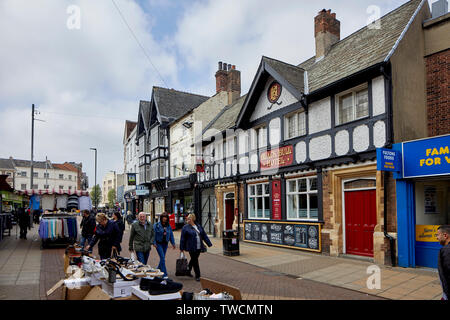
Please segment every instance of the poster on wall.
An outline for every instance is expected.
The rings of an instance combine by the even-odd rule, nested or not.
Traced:
[[[279,180],[275,180],[273,181],[272,182],[272,219],[275,220],[281,220],[281,181]]]
[[[438,210],[437,209],[437,205],[436,196],[437,198],[436,191],[436,187],[434,186],[425,186],[424,189],[424,198],[425,214],[439,214]]]
[[[284,222],[259,221],[249,220],[245,220],[244,223],[244,241],[259,243],[276,246],[286,247],[309,251],[321,252],[321,225],[318,223],[306,223]]]

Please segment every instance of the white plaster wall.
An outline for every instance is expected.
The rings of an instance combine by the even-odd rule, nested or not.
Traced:
[[[277,145],[280,143],[281,137],[281,119],[277,117],[277,118],[272,119],[269,124],[269,140],[271,145]]]
[[[313,103],[309,106],[308,111],[309,130],[309,134],[311,134],[330,129],[331,127],[331,97],[326,98],[321,100]]]
[[[241,157],[239,160],[239,169],[240,173],[245,174],[247,174],[249,171],[249,158],[247,157]]]
[[[374,143],[375,147],[379,148],[383,147],[386,143],[386,131],[385,122],[383,121],[379,121],[374,124],[373,131]]]
[[[227,161],[226,164],[226,169],[225,176],[231,176],[232,165],[231,161]]]
[[[373,116],[381,115],[382,114],[386,112],[385,99],[384,79],[383,75],[372,80],[372,88],[373,110]]]
[[[326,135],[318,137],[311,139],[311,140],[309,144],[309,152],[310,158],[313,162],[314,161],[322,159],[325,159],[331,156],[331,136],[329,135]]]
[[[277,103],[281,103],[280,105],[274,104],[272,105],[269,101],[267,97],[267,91],[269,87],[274,80],[271,76],[267,82],[263,91],[255,107],[255,109],[251,117],[250,116],[250,121],[253,121],[262,117],[270,113],[281,109],[294,103],[299,102],[286,88],[282,86],[282,90],[281,95]],[[267,108],[271,107],[270,110]]]
[[[367,125],[363,125],[356,127],[353,132],[353,149],[357,152],[361,152],[367,150],[369,147],[369,129]]]
[[[237,161],[235,158],[232,162],[232,175],[237,175]]]
[[[215,163],[214,170],[214,177],[216,180],[219,176],[219,166],[216,164]]]
[[[245,154],[247,151],[248,153],[249,145],[249,132],[247,131],[240,130],[238,136],[238,150],[239,154]]]
[[[220,167],[219,172],[219,177],[222,178],[224,177],[224,167],[225,169],[224,164],[223,162],[219,162],[219,169]]]
[[[306,158],[306,143],[303,141],[302,141],[298,143],[297,144],[295,147],[295,155],[297,163],[300,163],[305,162]]]
[[[258,169],[258,155],[256,154],[252,154],[254,155],[251,155],[250,159],[250,163],[251,171],[256,172]]]
[[[340,130],[335,136],[335,153],[339,156],[346,155],[349,151],[349,134],[347,130]]]

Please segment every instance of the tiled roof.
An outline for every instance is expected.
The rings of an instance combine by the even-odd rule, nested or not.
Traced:
[[[0,169],[11,169],[11,170],[15,169],[14,164],[11,159],[0,159]]]
[[[57,169],[69,171],[78,172],[77,168],[72,165],[68,163],[63,163],[65,164],[53,164],[54,169]]]
[[[33,161],[33,167],[36,168],[45,169],[47,165],[48,170],[49,169],[52,169],[53,167],[52,163],[49,161],[48,160],[46,165],[46,161]],[[31,167],[31,161],[27,160],[12,159],[13,162],[15,167]]]
[[[298,92],[303,93],[304,91],[304,72],[305,70],[299,67],[277,60],[267,57],[263,56],[263,60],[265,64],[267,64],[271,67],[281,76],[293,86]]]
[[[400,7],[387,14],[380,19],[381,29],[370,28],[367,26],[359,30],[342,40],[333,45],[328,53],[322,60],[315,62],[315,57],[309,59],[298,65],[308,72],[308,77],[309,91],[312,92],[331,84],[339,80],[382,62],[386,59],[417,9],[423,0],[411,0]]]
[[[125,139],[127,139],[132,131],[133,131],[137,124],[137,122],[126,120],[125,127]]]
[[[209,99],[209,97],[178,91],[173,89],[169,89],[158,87],[154,87],[154,98],[160,114],[160,116],[164,118],[170,122],[177,119],[198,106],[202,103]]]

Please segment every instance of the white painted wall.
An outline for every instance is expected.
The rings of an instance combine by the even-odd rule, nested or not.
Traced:
[[[309,134],[313,134],[322,131],[327,130],[331,128],[331,97],[326,98],[321,100],[313,103],[308,107]]]
[[[384,80],[383,75],[372,80],[372,88],[373,110],[373,116],[381,115],[382,114],[386,112],[385,99],[385,95]]]
[[[356,127],[353,132],[353,149],[357,152],[362,152],[368,149],[369,147],[369,129],[367,125],[363,125]]]
[[[311,139],[309,146],[309,151],[310,159],[313,161],[329,158],[331,155],[331,136],[329,135],[325,135],[323,136],[322,136]]]

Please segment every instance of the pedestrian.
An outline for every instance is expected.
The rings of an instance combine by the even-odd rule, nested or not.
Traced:
[[[209,247],[213,246],[211,242],[201,225],[200,225],[195,222],[196,218],[195,214],[190,213],[186,218],[186,223],[183,227],[181,232],[180,245],[180,250],[182,254],[184,251],[188,251],[191,258],[189,265],[189,272],[188,276],[192,277],[191,270],[194,269],[196,281],[200,281],[200,269],[198,260],[201,252],[206,252],[206,248],[202,241],[204,241]]]
[[[29,228],[30,222],[30,217],[28,213],[23,209],[25,208],[19,208],[18,211],[18,222],[20,229],[20,239],[27,239],[26,234],[27,236],[27,228]]]
[[[113,220],[117,225],[120,232],[120,235],[119,240],[120,238],[118,249],[117,251],[119,255],[122,250],[121,245],[125,228],[125,226],[121,215],[119,211],[115,211],[113,214]]]
[[[169,223],[169,215],[165,212],[160,215],[160,221],[154,225],[155,237],[155,243],[156,249],[160,258],[159,264],[157,268],[164,273],[163,277],[168,278],[167,270],[165,263],[165,258],[169,242],[172,244],[173,249],[176,249],[174,237],[172,229]]]
[[[83,217],[80,226],[81,230],[81,234],[80,245],[84,250],[85,245],[89,245],[95,232],[96,224],[96,220],[94,215],[88,210],[83,210],[82,213]],[[92,253],[92,248],[90,248],[90,253]]]
[[[138,261],[145,265],[146,265],[150,254],[152,244],[154,243],[154,239],[155,235],[153,226],[149,221],[148,223],[146,215],[144,212],[140,212],[138,216],[138,221],[135,221],[131,226],[129,241],[129,249],[130,253],[135,251]]]
[[[448,300],[450,295],[450,225],[441,225],[438,229],[436,236],[439,242],[443,247],[440,249],[438,259],[438,271],[441,284],[443,291],[443,295],[441,300]]]
[[[116,224],[112,221],[110,221],[104,213],[99,213],[96,217],[97,224],[94,235],[87,248],[88,251],[95,246],[96,243],[99,242],[98,247],[100,258],[102,260],[110,258],[113,250],[117,251],[119,243],[120,232]]]
[[[130,211],[127,212],[126,220],[128,224],[129,228],[131,228],[131,226],[135,221],[136,219],[134,214]]]

